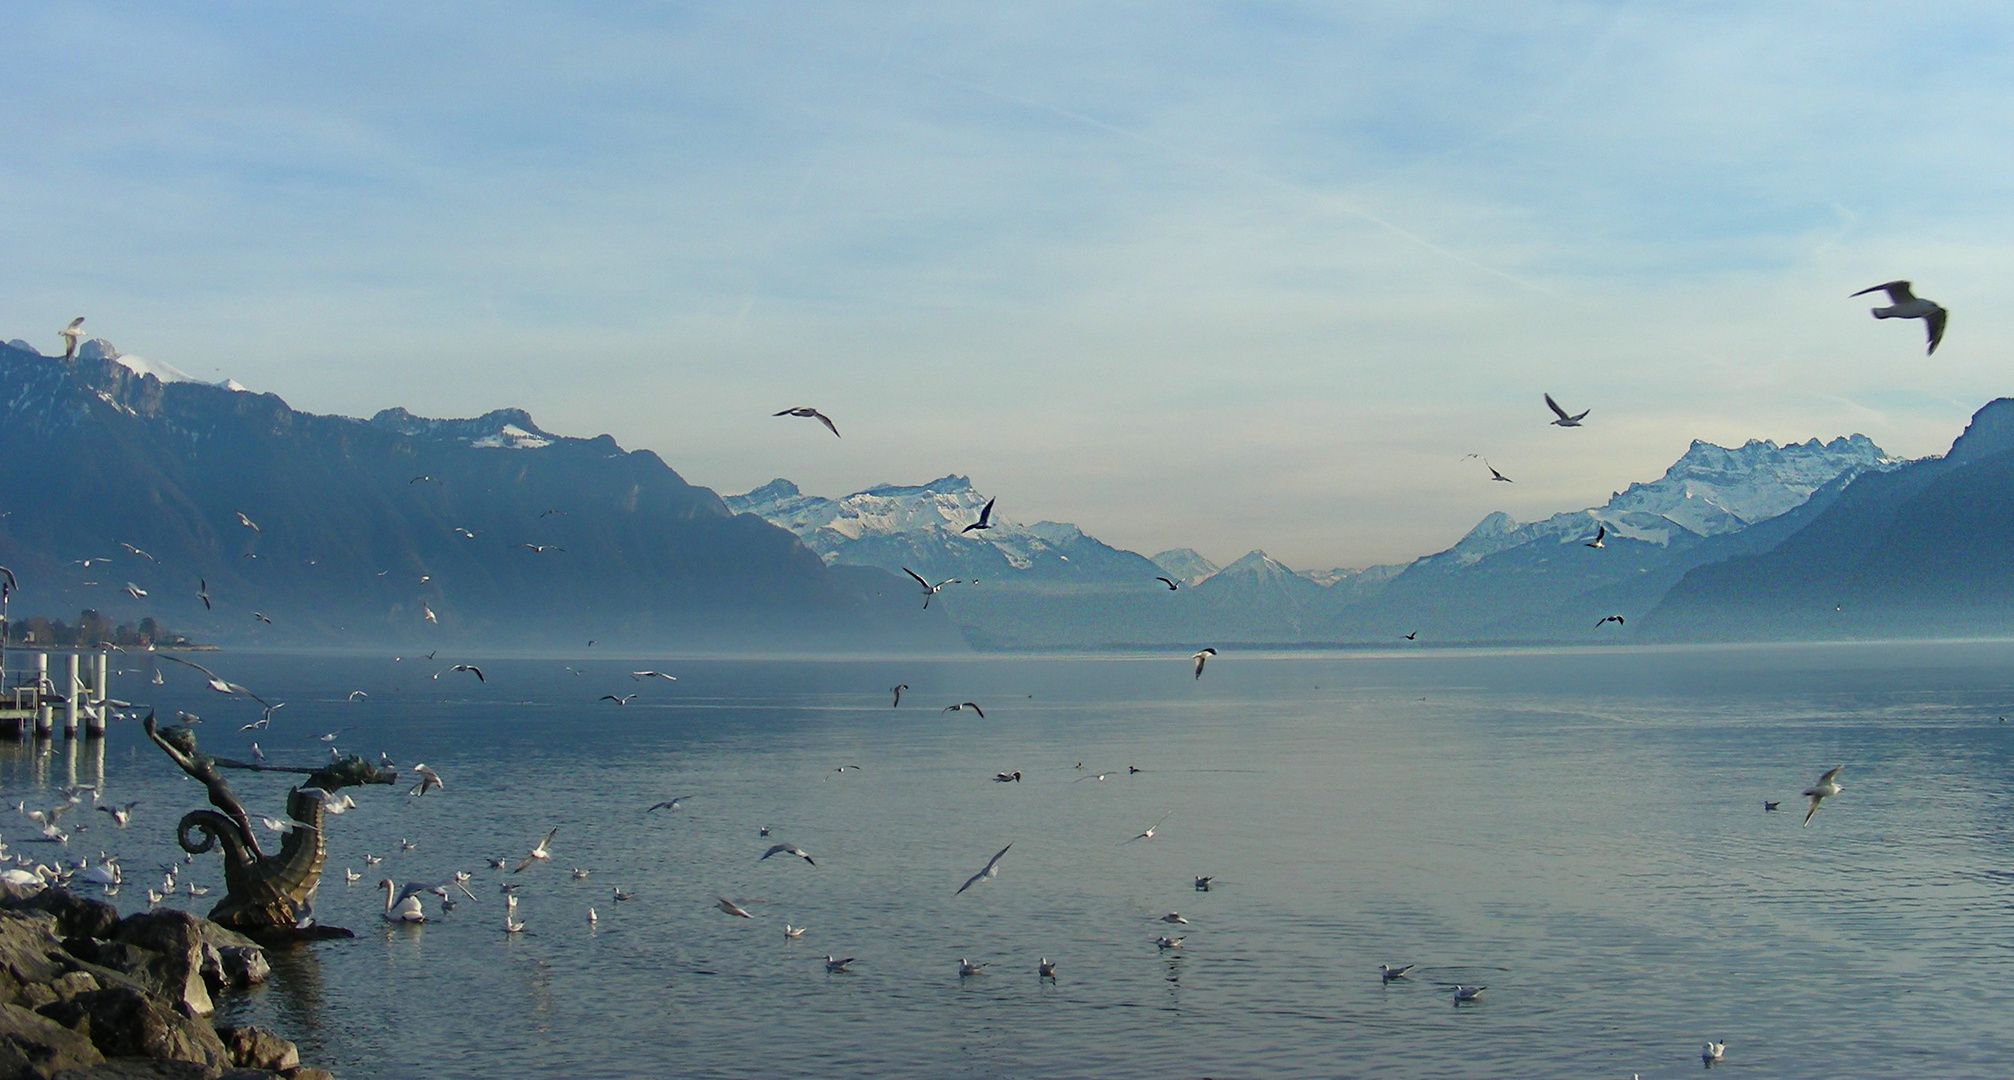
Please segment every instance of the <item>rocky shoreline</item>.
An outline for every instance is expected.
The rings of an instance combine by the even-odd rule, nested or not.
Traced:
[[[300,1065],[297,1046],[259,1027],[213,1027],[215,996],[263,982],[270,972],[263,948],[253,940],[186,912],[162,910],[122,917],[111,904],[74,895],[57,886],[29,891],[0,884],[0,1080],[269,1080],[332,1080],[330,1072]]]

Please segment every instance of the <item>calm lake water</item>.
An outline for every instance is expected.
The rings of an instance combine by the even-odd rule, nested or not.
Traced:
[[[436,661],[217,655],[205,662],[286,707],[259,741],[275,763],[317,764],[336,745],[439,769],[449,787],[420,799],[374,787],[329,826],[330,864],[317,915],[359,935],[277,958],[273,983],[227,1004],[228,1017],[270,1025],[342,1077],[913,1076],[1040,1077],[1662,1077],[1696,1073],[1703,1040],[1727,1039],[1726,1068],[1753,1077],[2006,1076],[2014,1072],[2014,805],[2008,797],[2014,728],[2014,644],[1219,657],[1197,681],[1185,657],[929,661],[487,660],[483,684]],[[34,807],[67,781],[103,775],[107,800],[141,802],[127,831],[92,813],[65,854],[122,853],[132,879],[116,902],[138,911],[158,866],[180,860],[172,825],[202,794],[129,724],[90,749],[0,745],[0,791]],[[256,706],[210,693],[189,671],[165,664],[165,687],[135,655],[117,688],[126,697],[202,713],[205,749],[243,756]],[[386,928],[378,879],[441,879],[471,869],[479,900],[420,928]],[[528,935],[506,936],[493,856],[519,858],[555,824],[554,859],[517,876]],[[1840,763],[1845,792],[1802,828],[1800,790]],[[280,813],[286,780],[247,774],[236,785],[253,812]],[[998,878],[953,891],[1011,841]],[[48,855],[25,822],[4,830],[17,851]],[[818,861],[757,857],[776,840],[798,843]],[[1481,1004],[1453,1006],[1455,982],[1490,986]],[[188,876],[220,887],[216,855],[198,857]],[[1418,964],[1410,980],[1381,984],[1382,962]],[[852,974],[826,974],[825,954],[857,957]],[[752,921],[715,911],[717,894],[742,902]],[[631,680],[644,667],[671,670],[679,682]],[[1178,952],[1154,944],[1170,928],[1187,936]],[[1055,982],[1036,978],[1043,956],[1060,962]],[[939,711],[969,699],[987,715]],[[1154,839],[1125,842],[1165,816]],[[961,979],[959,959],[990,965]],[[636,692],[626,708],[595,698]],[[911,686],[892,710],[887,686]]]

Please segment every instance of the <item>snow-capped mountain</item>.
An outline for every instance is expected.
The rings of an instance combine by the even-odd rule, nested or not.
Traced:
[[[1180,585],[1187,586],[1196,585],[1219,571],[1220,567],[1191,548],[1177,548],[1161,552],[1151,557],[1151,561]]]
[[[988,499],[965,477],[952,475],[918,486],[882,485],[836,499],[805,494],[791,481],[779,479],[742,495],[723,498],[734,513],[751,513],[794,533],[830,564],[873,566],[899,573],[906,568],[935,580],[943,578],[1069,582],[1150,582],[1160,569],[1140,555],[1107,547],[1071,524],[1042,521],[1018,524],[1011,512],[996,508],[987,530],[966,531],[977,520]]]
[[[1863,472],[1892,469],[1900,464],[1863,435],[1856,434],[1822,442],[1816,439],[1781,446],[1770,440],[1752,440],[1732,450],[1695,439],[1685,454],[1656,481],[1634,484],[1599,507],[1557,514],[1541,521],[1520,524],[1501,512],[1489,514],[1450,550],[1430,557],[1466,565],[1534,541],[1585,542],[1602,526],[1611,537],[1668,546],[1680,535],[1700,538],[1731,533],[1782,514],[1802,504],[1816,489],[1842,477],[1849,481]]]

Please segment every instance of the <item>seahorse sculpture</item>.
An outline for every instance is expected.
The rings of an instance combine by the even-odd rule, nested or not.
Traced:
[[[297,930],[312,925],[312,907],[325,860],[324,800],[309,788],[329,793],[351,785],[396,783],[397,774],[351,756],[318,769],[285,768],[211,757],[197,750],[194,732],[182,725],[159,729],[151,713],[142,724],[146,733],[180,769],[205,785],[214,810],[192,810],[178,824],[177,841],[186,853],[201,854],[222,846],[227,894],[208,915],[219,925],[244,932]],[[287,813],[294,827],[285,834],[275,855],[262,850],[247,813],[221,774],[218,767],[307,774],[308,779],[288,793]]]

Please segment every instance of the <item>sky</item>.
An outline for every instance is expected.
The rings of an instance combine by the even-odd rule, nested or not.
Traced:
[[[651,3],[147,4],[21,1],[1,6],[0,333],[54,353],[72,316],[124,351],[277,394],[301,410],[365,416],[394,405],[437,417],[523,406],[546,430],[654,450],[689,481],[733,494],[782,476],[819,495],[967,474],[1010,521],[1059,520],[1134,551],[1190,546],[1223,563],[1258,547],[1298,570],[1402,561],[1448,547],[1490,510],[1535,520],[1656,477],[1697,438],[1728,445],[1863,433],[1901,457],[1941,453],[1982,403],[2014,390],[2014,10],[2000,4],[1893,5],[1660,3]],[[1926,359],[1920,322],[1875,322],[1853,291],[1900,277],[1953,311],[1945,345]],[[1543,392],[1591,416],[1575,431],[1548,426]],[[772,412],[800,404],[830,413],[845,437]],[[1496,485],[1466,453],[1480,453],[1517,482]]]

